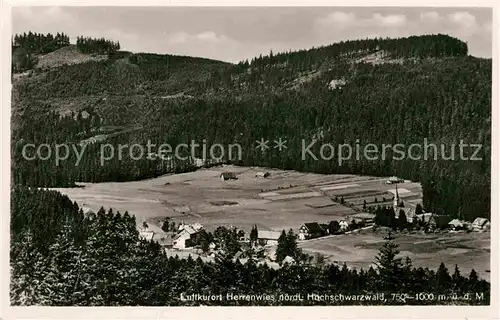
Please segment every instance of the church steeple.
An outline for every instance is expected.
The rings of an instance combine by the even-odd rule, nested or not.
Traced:
[[[399,207],[399,197],[397,183],[396,184],[396,193],[394,197],[393,207],[395,208]]]

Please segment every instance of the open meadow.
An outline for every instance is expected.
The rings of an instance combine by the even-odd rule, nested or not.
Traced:
[[[394,242],[398,244],[401,257],[410,257],[414,266],[419,267],[428,267],[436,270],[443,261],[452,274],[456,263],[460,267],[461,274],[468,275],[473,268],[483,278],[489,281],[490,277],[490,232],[474,232],[470,233],[464,232],[451,233],[447,231],[437,233],[425,234],[421,232],[407,233],[396,233]],[[375,257],[385,240],[382,238],[388,233],[381,229],[375,231],[368,229],[357,232],[321,238],[300,242],[299,246],[306,252],[312,254],[318,253],[323,255],[328,262],[345,263],[350,267],[354,267],[366,269],[375,262]]]
[[[143,181],[102,183],[85,183],[83,188],[65,188],[57,189],[82,206],[96,211],[102,206],[136,215],[138,223],[147,221],[151,228],[159,233],[162,220],[167,216],[177,223],[201,223],[208,231],[220,226],[235,226],[248,232],[255,223],[259,230],[287,230],[291,228],[296,232],[302,223],[315,221],[325,223],[334,220],[346,219],[360,211],[365,200],[368,206],[380,204],[392,205],[392,196],[395,191],[394,185],[386,184],[386,178],[351,175],[326,175],[252,167],[220,166],[187,173],[167,175]],[[439,234],[405,233],[397,234],[396,242],[400,245],[401,255],[410,257],[415,265],[437,268],[442,260],[451,269],[456,263],[467,275],[473,267],[483,277],[489,280],[490,252],[490,233],[454,233],[444,232]],[[384,232],[368,229],[343,235],[331,236],[299,242],[299,247],[310,254],[321,253],[329,262],[344,263],[351,267],[367,268],[371,265],[383,241]],[[418,183],[406,181],[398,184],[398,194],[408,207],[421,202],[421,189]],[[224,172],[235,172],[237,179],[224,181],[219,177]],[[353,207],[344,206],[332,200],[342,198]],[[270,172],[269,177],[265,178],[255,176],[257,172]]]
[[[201,223],[208,231],[222,225],[238,227],[248,232],[255,223],[262,230],[297,230],[303,222],[321,222],[326,223],[332,220],[340,220],[357,213],[361,208],[364,199],[370,204],[377,196],[381,204],[384,197],[390,203],[394,186],[385,184],[386,179],[382,178],[352,175],[327,175],[268,169],[231,166],[219,166],[187,173],[167,175],[147,180],[130,182],[86,183],[80,188],[63,188],[55,189],[65,194],[82,206],[96,211],[102,206],[123,212],[126,210],[137,217],[138,222],[145,221],[158,225],[163,218],[170,217],[174,222]],[[421,198],[421,189],[418,183],[407,182],[400,184],[400,197]],[[224,181],[220,178],[221,172],[235,172],[237,179]],[[345,203],[352,203],[357,207],[353,209],[333,201],[337,197],[344,197]],[[255,176],[257,172],[269,172],[271,176],[264,178]]]

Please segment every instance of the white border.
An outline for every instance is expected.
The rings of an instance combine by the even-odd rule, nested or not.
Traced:
[[[253,319],[257,318],[272,319],[284,318],[291,319],[328,319],[332,318],[387,319],[499,319],[499,288],[500,280],[498,276],[499,266],[499,247],[500,179],[499,127],[498,90],[498,44],[499,14],[497,1],[491,0],[472,1],[468,0],[411,0],[401,3],[391,0],[368,1],[364,0],[345,0],[337,1],[333,4],[327,0],[228,0],[144,0],[137,2],[130,0],[43,0],[11,0],[7,2],[1,1],[0,29],[2,42],[0,53],[2,64],[0,64],[2,89],[1,94],[1,152],[0,163],[1,195],[0,208],[2,214],[0,221],[1,275],[1,297],[0,318],[7,319],[157,319]],[[493,7],[493,74],[492,143],[492,186],[491,277],[491,305],[472,307],[443,306],[423,307],[401,306],[375,307],[368,306],[360,307],[188,307],[69,307],[11,307],[9,301],[9,277],[10,269],[8,256],[9,252],[10,198],[10,108],[11,90],[10,81],[11,6],[47,5],[73,6],[233,6],[322,6],[329,7],[336,6],[353,7],[357,6],[376,7]]]

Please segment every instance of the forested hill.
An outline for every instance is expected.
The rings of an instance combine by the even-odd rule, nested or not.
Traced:
[[[105,135],[109,127],[143,126],[143,130],[106,138],[105,143],[167,143],[174,144],[206,139],[208,145],[215,143],[240,143],[244,152],[242,159],[234,162],[243,165],[259,165],[324,173],[349,173],[387,176],[394,175],[424,183],[424,209],[470,219],[490,215],[491,78],[492,61],[467,56],[467,45],[460,40],[444,35],[428,35],[397,39],[375,39],[348,41],[302,51],[269,54],[235,64],[197,58],[162,55],[112,53],[106,60],[81,63],[44,70],[37,70],[15,82],[13,98],[15,130],[13,134],[13,178],[15,183],[33,186],[66,186],[78,181],[120,181],[147,178],[173,171],[191,170],[190,163],[166,164],[162,161],[145,159],[138,161],[126,158],[99,165],[99,142],[87,147],[84,158],[77,168],[71,158],[56,167],[51,161],[24,161],[20,155],[23,143],[46,143],[77,142],[95,135]],[[446,144],[446,156],[450,155],[451,144],[461,142],[484,145],[479,154],[483,161],[440,160],[351,159],[339,164],[336,157],[330,160],[301,159],[301,139],[309,141],[314,137],[320,141],[310,150],[318,155],[321,142],[337,145],[343,143],[404,144],[423,143]],[[288,141],[287,151],[261,153],[255,149],[255,141],[263,138],[272,140],[280,137]],[[467,150],[466,155],[471,156],[474,150]]]

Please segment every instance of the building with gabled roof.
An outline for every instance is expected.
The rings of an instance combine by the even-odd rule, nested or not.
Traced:
[[[450,216],[448,215],[439,215],[435,214],[433,215],[432,215],[429,221],[429,224],[430,228],[435,229],[443,229],[447,228],[450,221],[452,220]]]
[[[279,237],[281,236],[281,232],[264,230],[258,230],[258,234],[257,239],[260,245],[277,245]]]
[[[348,230],[349,226],[349,223],[345,220],[341,220],[340,222],[339,220],[340,231],[342,232]]]
[[[320,237],[326,234],[325,230],[321,225],[316,222],[311,222],[309,223],[305,223],[299,228],[299,232],[298,235],[300,240],[304,240],[309,239]]]
[[[449,227],[453,230],[459,230],[463,228],[464,228],[464,222],[458,219],[452,219],[448,224]]]
[[[145,230],[140,230],[139,233],[140,240],[141,239],[148,241],[151,241],[153,238],[155,234],[153,231]]]
[[[220,174],[220,179],[224,181],[231,180],[235,180],[237,179],[236,174],[235,172],[224,172]]]
[[[173,248],[180,249],[184,249],[188,247],[192,246],[193,242],[203,229],[203,228],[200,224],[196,224],[194,225],[183,225],[182,229],[173,237]]]
[[[472,227],[473,231],[478,231],[483,230],[487,228],[489,223],[488,219],[479,217],[477,218],[476,218],[472,224]]]

